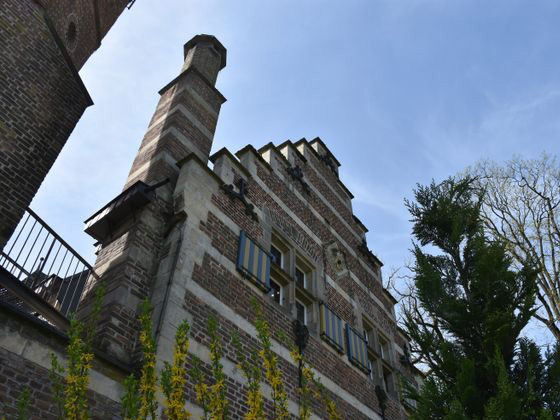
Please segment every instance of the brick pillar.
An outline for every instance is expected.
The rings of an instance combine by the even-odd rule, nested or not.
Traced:
[[[218,73],[226,65],[226,50],[215,37],[207,35],[197,35],[183,46],[185,61],[181,74],[167,85],[159,92],[161,96],[131,169],[126,186],[140,180],[148,183],[168,177],[175,179],[179,171],[175,163],[193,152],[206,163],[208,161],[219,112],[225,99],[214,86]]]
[[[155,196],[149,204],[131,214],[125,227],[115,227],[115,234],[101,246],[95,268],[107,286],[107,290],[98,337],[100,348],[125,363],[132,363],[137,333],[137,311],[140,301],[151,296],[159,264],[169,254],[166,233],[173,215],[172,195],[179,169],[176,163],[193,152],[206,163],[209,156],[219,112],[225,99],[214,86],[219,71],[225,66],[226,50],[214,36],[198,35],[184,45],[185,64],[180,74],[160,91],[161,97],[132,166],[124,189],[139,181],[152,185],[168,178],[171,182],[156,189]],[[82,313],[86,313],[91,294],[84,299]]]

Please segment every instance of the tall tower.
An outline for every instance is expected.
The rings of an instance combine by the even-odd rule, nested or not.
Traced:
[[[166,297],[158,290],[154,290],[155,277],[165,279],[172,270],[159,264],[175,251],[166,245],[168,236],[174,232],[174,228],[184,220],[185,214],[176,214],[173,193],[179,170],[178,162],[192,154],[206,165],[208,161],[220,109],[226,98],[214,87],[218,73],[226,64],[226,49],[215,37],[208,35],[197,35],[184,45],[184,64],[180,74],[160,90],[160,99],[132,166],[123,192],[86,222],[86,232],[98,240],[100,247],[95,269],[107,286],[102,320],[100,325],[99,344],[103,349],[123,362],[130,363],[135,343],[137,310],[141,300],[149,297],[158,312]],[[82,306],[82,312],[86,312],[92,297],[90,292]]]
[[[167,177],[173,179],[178,172],[177,162],[192,153],[207,163],[211,148],[220,108],[226,100],[215,87],[218,72],[226,66],[226,48],[212,35],[197,35],[184,45],[184,63],[181,74],[160,90],[160,99],[133,164],[126,185],[127,187],[139,180],[146,182],[159,181]]]

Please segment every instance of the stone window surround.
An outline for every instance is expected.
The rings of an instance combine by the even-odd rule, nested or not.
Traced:
[[[281,251],[283,256],[283,266],[271,269],[271,280],[280,285],[282,289],[283,300],[281,305],[286,311],[290,313],[293,319],[297,319],[296,301],[298,301],[306,307],[306,324],[310,333],[317,337],[319,336],[320,319],[318,302],[324,293],[324,287],[319,280],[322,274],[322,266],[319,264],[315,265],[310,262],[310,258],[306,257],[304,251],[295,243],[291,239],[284,236],[276,229],[272,225],[269,229],[265,229],[265,249],[270,250],[271,245]],[[296,266],[306,274],[308,284],[306,289],[304,290],[296,286]]]

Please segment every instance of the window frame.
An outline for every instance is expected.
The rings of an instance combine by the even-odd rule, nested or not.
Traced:
[[[307,291],[309,293],[313,294],[313,287],[314,283],[313,278],[314,278],[316,269],[314,265],[311,263],[304,257],[296,251],[296,254],[294,268],[294,279],[296,286],[303,290]],[[297,271],[303,274],[303,287],[298,284],[297,277]]]
[[[278,247],[273,244],[271,244],[270,250],[270,254],[272,258],[272,262],[281,268],[284,269],[285,261],[284,252],[281,251]],[[278,264],[277,259],[277,258],[275,254],[272,249],[274,248],[279,254],[279,258],[280,260]]]
[[[273,283],[277,285],[278,287],[279,297],[279,301],[277,301],[274,297],[274,293],[270,295],[273,301],[274,301],[282,306],[284,305],[284,293],[285,285],[284,285],[277,281],[277,279],[271,276],[270,281],[269,279],[271,293],[272,292],[274,292],[274,287],[272,285]]]
[[[297,311],[297,306],[298,304],[302,306],[303,308],[303,312],[304,320],[303,325],[308,326],[309,320],[308,314],[308,310],[309,304],[306,305],[302,300],[296,297],[295,301],[296,313],[296,319],[300,320],[299,319]]]
[[[273,230],[271,234],[270,248],[276,248],[279,252],[281,257],[280,265],[275,262],[275,258],[272,253],[269,248],[269,252],[272,258],[273,265],[275,265],[285,271],[289,271],[290,258],[289,257],[290,251],[292,247],[278,234]]]
[[[379,384],[379,357],[369,350],[367,354],[368,362],[370,367],[370,371],[368,375],[369,379],[373,381],[375,385]]]
[[[392,364],[391,343],[391,341],[385,336],[381,333],[379,332],[377,333],[378,339],[378,346],[381,359],[386,363],[390,365]]]

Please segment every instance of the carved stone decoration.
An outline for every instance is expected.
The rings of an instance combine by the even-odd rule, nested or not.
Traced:
[[[325,155],[320,155],[319,157],[322,162],[329,167],[332,172],[336,174],[337,173],[335,164],[334,163],[328,153],[323,154]]]
[[[342,273],[347,269],[347,265],[345,259],[344,253],[339,249],[337,243],[333,241],[331,244],[327,245],[326,250],[326,256],[329,263],[337,275]]]
[[[279,212],[269,207],[264,207],[263,212],[265,216],[265,219],[269,221],[272,227],[276,229],[297,245],[304,254],[308,257],[318,266],[320,263],[320,249],[319,245],[306,235],[298,227],[292,220],[283,215]]]
[[[245,195],[247,192],[246,182],[242,177],[236,182],[239,192],[234,191],[234,185],[230,184],[223,184],[220,188],[232,199],[238,199],[244,204],[245,208],[245,214],[251,216],[253,220],[258,221],[258,216],[254,210],[254,204],[249,203]]]
[[[303,177],[303,172],[300,166],[298,165],[294,165],[296,166],[291,166],[287,168],[287,172],[292,178],[300,183],[304,191],[309,194],[310,192],[310,188],[308,184],[304,181]]]

